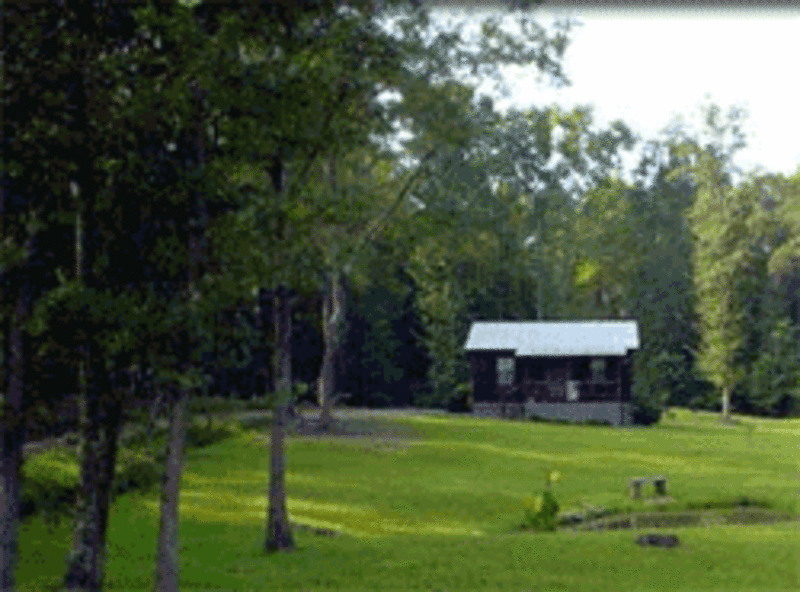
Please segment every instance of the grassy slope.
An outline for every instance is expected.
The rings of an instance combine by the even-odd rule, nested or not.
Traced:
[[[190,453],[183,483],[181,536],[182,590],[367,589],[698,590],[787,590],[798,588],[798,532],[796,523],[766,527],[726,527],[670,529],[680,535],[682,546],[672,550],[638,548],[632,532],[529,534],[512,533],[522,516],[518,506],[524,497],[540,491],[545,469],[558,468],[564,479],[553,488],[563,508],[583,503],[624,506],[627,477],[663,473],[676,504],[746,496],[770,502],[777,508],[797,511],[796,459],[800,422],[761,420],[734,427],[722,427],[706,416],[683,413],[661,426],[644,430],[528,424],[461,417],[412,416],[381,420],[400,439],[375,441],[361,439],[291,440],[288,455],[289,510],[296,521],[345,531],[349,536],[327,538],[298,533],[299,551],[288,555],[266,556],[262,553],[268,459],[262,436],[251,435]],[[108,590],[143,590],[151,588],[157,521],[157,498],[129,494],[115,503],[109,532]],[[20,590],[45,590],[48,582],[58,583],[69,536],[65,526],[48,535],[35,520],[24,529],[21,540]]]

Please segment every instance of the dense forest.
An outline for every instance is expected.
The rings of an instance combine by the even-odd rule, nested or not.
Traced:
[[[103,571],[93,550],[103,545],[108,495],[120,428],[131,409],[162,402],[174,430],[165,471],[159,582],[172,581],[184,406],[198,393],[240,398],[267,397],[275,410],[273,476],[282,474],[282,413],[299,398],[328,407],[342,393],[350,406],[410,405],[470,409],[469,374],[462,344],[474,319],[637,319],[643,346],[636,354],[633,380],[639,423],[653,423],[667,404],[784,416],[800,410],[800,171],[792,176],[762,172],[736,177],[731,157],[743,146],[740,111],[705,105],[706,130],[696,137],[678,126],[647,144],[633,180],[620,178],[621,156],[636,140],[623,121],[598,130],[590,109],[545,106],[500,114],[489,98],[475,94],[475,82],[500,76],[500,65],[513,64],[536,68],[554,83],[567,83],[560,63],[569,39],[569,22],[546,30],[526,10],[513,12],[519,29],[513,35],[489,17],[475,44],[433,24],[428,10],[414,1],[106,3],[78,10],[71,2],[3,6],[3,142],[0,267],[2,291],[3,585],[7,586],[15,541],[22,445],[40,423],[59,424],[59,410],[68,399],[79,400],[82,476],[74,547],[64,584],[71,589],[94,589]],[[270,489],[269,546],[289,546],[282,489]]]
[[[469,370],[462,348],[471,322],[478,320],[595,319],[633,318],[639,323],[643,343],[634,363],[635,394],[645,422],[655,421],[665,405],[720,410],[722,386],[707,367],[723,354],[714,332],[730,322],[730,355],[739,375],[730,392],[730,405],[738,412],[782,417],[800,411],[797,352],[800,315],[800,274],[791,257],[797,257],[797,205],[800,177],[760,174],[733,186],[726,169],[737,146],[704,145],[682,137],[682,144],[650,142],[632,184],[619,180],[613,167],[629,133],[620,123],[616,139],[610,131],[592,132],[589,111],[567,114],[583,126],[574,130],[577,146],[605,146],[607,164],[573,193],[557,182],[531,193],[524,178],[512,169],[538,156],[532,146],[521,152],[517,161],[507,156],[535,136],[530,121],[558,121],[556,110],[500,115],[473,140],[477,147],[495,141],[495,162],[487,163],[476,150],[459,163],[466,182],[443,203],[438,214],[459,224],[446,235],[429,233],[404,253],[391,239],[372,243],[372,258],[357,277],[344,282],[342,338],[334,353],[336,390],[350,395],[346,404],[361,406],[439,406],[461,411],[469,408]],[[322,291],[304,298],[294,311],[292,374],[304,401],[316,402],[313,386],[320,372],[324,346],[321,322]],[[218,361],[232,350],[225,345],[209,359],[210,394],[245,397],[262,392],[269,382],[257,384],[253,350],[243,352],[237,367],[220,369]],[[726,209],[713,209],[715,229],[728,235],[722,244],[705,244],[710,204],[703,174],[721,175],[713,185]],[[724,122],[716,105],[706,105],[707,124],[721,137],[737,125],[735,109]],[[227,321],[253,327],[253,316],[242,308]],[[716,307],[726,298],[733,298],[728,321]],[[718,274],[738,276],[728,295]],[[692,161],[696,155],[706,156],[712,171],[703,171]],[[725,257],[730,268],[712,270],[712,258]],[[578,154],[589,163],[603,162],[595,154]],[[521,121],[531,126],[501,137]],[[561,129],[557,123],[545,132],[552,137]]]

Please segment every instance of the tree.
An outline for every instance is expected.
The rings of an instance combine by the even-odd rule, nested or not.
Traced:
[[[47,303],[41,321],[61,347],[72,346],[77,350],[82,403],[81,483],[71,548],[64,583],[68,589],[96,589],[102,587],[105,538],[119,431],[123,415],[124,381],[144,340],[151,347],[169,341],[168,335],[178,333],[183,357],[176,361],[184,375],[192,369],[195,312],[189,311],[193,285],[199,282],[197,233],[189,227],[195,222],[203,232],[209,212],[203,213],[205,201],[197,196],[210,193],[203,183],[214,184],[214,175],[201,176],[201,181],[188,179],[204,159],[197,148],[197,131],[206,129],[192,119],[191,99],[182,101],[169,92],[176,87],[191,98],[187,81],[173,75],[180,68],[191,78],[191,53],[174,63],[174,71],[164,67],[163,57],[174,38],[161,37],[139,27],[144,19],[157,13],[125,7],[102,7],[93,12],[64,13],[59,24],[65,31],[78,31],[75,41],[65,34],[54,36],[80,67],[71,71],[73,91],[66,111],[75,111],[75,137],[85,146],[76,158],[70,185],[74,190],[69,221],[73,223],[76,267],[73,278],[64,278]],[[180,438],[172,439],[170,459],[179,461],[167,470],[164,541],[175,540],[177,519],[177,480],[180,475]],[[176,437],[181,434],[180,404],[173,418]],[[186,9],[161,5],[169,19]],[[112,34],[121,28],[125,36],[121,41]],[[154,357],[162,365],[167,357]],[[185,27],[186,20],[174,24]]]
[[[342,156],[332,155],[326,166],[326,171],[317,178],[322,182],[308,189],[331,204],[338,204],[335,208],[328,208],[321,218],[315,239],[324,259],[325,278],[324,282],[322,314],[323,356],[317,387],[318,401],[322,409],[320,421],[323,429],[327,429],[332,419],[330,415],[334,385],[333,359],[341,340],[345,300],[343,282],[357,277],[361,291],[379,278],[390,279],[386,273],[372,274],[368,280],[359,270],[383,253],[383,249],[375,249],[375,243],[398,228],[388,229],[407,195],[423,171],[418,170],[395,176],[391,172],[392,157],[367,146],[359,150],[354,149]],[[389,257],[383,257],[386,262],[397,253],[397,249],[389,249]],[[383,240],[384,248],[389,244],[390,240]]]
[[[607,179],[584,194],[574,228],[576,258],[574,282],[578,292],[580,316],[627,317],[631,309],[633,278],[641,265],[642,247],[635,234],[637,223],[633,214],[629,187],[620,180]]]
[[[485,276],[478,281],[478,289],[487,296],[492,293],[496,304],[488,315],[492,318],[505,318],[506,299],[516,311],[507,318],[536,317],[562,317],[576,314],[573,290],[575,267],[579,262],[573,248],[575,237],[581,234],[572,226],[578,218],[579,194],[603,183],[620,164],[620,150],[631,146],[632,134],[622,122],[615,122],[608,130],[594,130],[590,108],[579,108],[565,113],[553,107],[510,112],[502,117],[492,113],[491,101],[483,99],[483,109],[490,111],[481,116],[483,129],[467,150],[472,163],[483,168],[493,189],[478,207],[483,216],[492,216],[495,225],[488,232],[496,237],[503,258],[488,266],[498,270],[495,276]],[[535,309],[525,310],[519,306],[522,301],[535,303]]]
[[[749,184],[749,190],[757,193],[752,199],[761,206],[754,208],[750,225],[751,231],[764,241],[762,247],[768,255],[767,269],[769,274],[781,284],[789,284],[796,275],[796,270],[800,261],[800,207],[797,200],[800,195],[800,171],[787,179],[780,175],[761,175],[754,178]],[[788,302],[788,312],[794,319],[794,324],[800,324],[800,294],[795,293],[793,302]]]
[[[699,341],[696,319],[691,261],[692,239],[686,216],[694,197],[695,189],[687,177],[668,182],[667,177],[679,164],[664,159],[666,147],[657,142],[650,142],[640,162],[634,189],[629,193],[635,222],[632,228],[636,240],[635,252],[641,254],[639,265],[632,278],[630,314],[639,322],[641,348],[634,354],[633,383],[636,405],[650,410],[649,416],[657,420],[665,405],[696,405],[700,398],[701,383],[695,372],[695,354]]]
[[[295,227],[286,211],[286,200],[282,170],[278,169],[268,182],[264,176],[249,170],[237,171],[235,177],[253,202],[225,230],[232,244],[239,244],[226,255],[226,274],[252,294],[258,294],[262,290],[269,289],[272,294],[272,319],[274,348],[272,364],[275,402],[270,451],[271,464],[267,526],[266,551],[291,550],[294,546],[285,506],[284,461],[283,445],[287,407],[292,398],[291,349],[291,323],[292,307],[296,297],[290,294],[290,287],[312,291],[307,278],[315,275],[309,272],[304,245],[310,243],[307,230]]]
[[[429,46],[421,35],[428,22],[425,10],[412,11],[398,21],[404,38],[394,37],[378,26],[379,14],[371,2],[360,3],[350,11],[337,11],[338,3],[316,7],[300,6],[277,26],[271,21],[263,24],[270,34],[247,38],[246,59],[231,65],[233,84],[225,85],[228,98],[238,93],[242,100],[254,91],[261,92],[268,102],[257,118],[250,118],[240,99],[230,100],[230,131],[241,125],[250,126],[247,145],[237,158],[239,165],[247,163],[232,175],[250,195],[261,194],[252,218],[269,215],[269,223],[249,227],[254,233],[251,244],[282,255],[281,260],[250,258],[264,273],[254,273],[250,263],[238,266],[247,275],[270,279],[262,287],[284,293],[280,286],[294,287],[324,280],[334,296],[340,270],[319,268],[324,258],[309,242],[308,223],[330,208],[330,203],[302,190],[316,162],[341,146],[362,146],[372,133],[389,131],[388,123],[397,118],[420,122],[437,133],[418,138],[417,155],[429,155],[437,143],[425,144],[429,139],[457,135],[460,131],[454,122],[430,116],[431,110],[408,107],[433,106],[438,96],[446,98],[453,85],[432,80],[446,76],[451,58],[443,49],[454,46],[454,37],[440,34]],[[540,64],[549,65],[553,62],[539,38],[532,34],[537,51],[515,51],[522,61],[538,59]],[[401,87],[405,96],[399,107],[388,107],[375,100],[382,91]],[[376,231],[402,200],[402,192],[391,208],[366,228],[354,251]],[[222,26],[231,29],[253,31],[258,18],[245,21],[231,17]],[[276,412],[272,455],[281,455],[280,412]],[[334,327],[335,314],[332,297],[327,327]],[[456,44],[456,53],[466,60],[471,54]],[[279,539],[271,539],[267,547],[281,547]],[[287,525],[268,529],[272,533],[289,529]],[[263,229],[272,229],[269,236],[263,237]],[[476,63],[483,63],[487,50]]]
[[[784,416],[797,413],[800,408],[800,367],[797,344],[800,337],[800,331],[785,318],[772,322],[771,332],[763,340],[761,349],[749,374],[750,399],[753,409],[760,412],[766,412],[774,416]]]
[[[743,347],[745,374],[735,394],[737,405],[751,412],[783,414],[790,413],[796,399],[795,391],[798,378],[794,363],[798,353],[788,343],[797,343],[792,338],[798,325],[791,319],[796,311],[797,297],[792,295],[792,271],[783,267],[791,257],[791,250],[783,247],[791,245],[796,232],[790,210],[798,195],[796,184],[780,175],[759,174],[752,176],[735,189],[740,212],[747,218],[747,235],[739,239],[747,253],[735,287],[743,304],[747,346]]]
[[[41,317],[48,305],[48,297],[61,290],[61,280],[73,278],[82,271],[75,251],[65,247],[75,242],[76,196],[75,173],[81,166],[80,158],[75,158],[74,144],[85,141],[86,86],[98,58],[103,52],[126,45],[131,39],[130,19],[125,9],[105,11],[107,37],[92,39],[92,27],[80,28],[84,23],[66,6],[49,9],[16,5],[3,9],[4,28],[3,59],[6,67],[3,85],[4,126],[3,143],[5,156],[0,213],[3,223],[2,267],[3,285],[4,321],[8,323],[8,355],[3,355],[8,387],[3,413],[3,498],[2,589],[12,589],[16,560],[16,543],[19,514],[19,477],[24,430],[24,415],[34,401],[22,398],[26,388],[25,364],[21,356],[25,348],[26,335],[41,335]],[[80,74],[85,65],[91,72],[86,78]],[[97,15],[87,10],[89,19]]]
[[[417,216],[431,220],[432,228],[418,249],[416,275],[430,343],[433,362],[430,372],[437,374],[442,364],[445,389],[451,392],[455,374],[468,375],[460,347],[470,321],[479,318],[538,318],[574,315],[573,280],[577,257],[574,246],[583,229],[575,220],[589,220],[609,204],[601,204],[579,219],[576,190],[571,184],[580,176],[599,196],[609,184],[600,180],[619,164],[618,150],[630,144],[631,134],[621,123],[599,133],[590,129],[591,119],[588,109],[566,114],[553,110],[514,112],[502,118],[492,114],[490,102],[484,100],[472,116],[477,130],[458,154],[453,153],[452,175],[439,172],[417,192],[426,206]],[[598,222],[597,241],[603,236],[612,248],[617,237]],[[601,245],[592,246],[582,237],[587,265],[597,263],[590,259],[591,250],[598,251]],[[609,275],[616,271],[613,259],[617,252],[606,254]],[[628,220],[624,218],[616,224],[620,230]],[[562,128],[563,137],[557,140],[557,129]],[[618,285],[627,288],[623,277]],[[553,164],[554,155],[561,159]]]
[[[699,361],[700,367],[717,386],[722,389],[722,417],[726,420],[729,415],[730,396],[733,388],[742,375],[739,358],[743,340],[742,311],[741,303],[737,301],[735,286],[741,263],[742,252],[737,248],[744,231],[744,222],[737,212],[733,196],[717,161],[706,153],[702,153],[698,165],[698,173],[703,175],[700,179],[700,186],[690,214],[694,239],[693,260],[694,277],[698,298],[698,309],[701,320],[701,334],[702,340]]]
[[[740,122],[745,114],[740,108],[731,108],[723,120],[721,108],[708,102],[701,106],[703,125],[698,138],[688,137],[679,124],[668,130],[670,150],[680,164],[669,175],[669,179],[690,178],[697,189],[694,201],[688,217],[693,237],[692,264],[696,292],[701,342],[697,361],[701,370],[722,392],[722,418],[727,421],[732,390],[742,376],[742,347],[744,339],[743,304],[736,290],[737,277],[751,253],[747,238],[745,205],[733,189],[732,176],[735,171],[731,163],[733,154],[745,144]]]

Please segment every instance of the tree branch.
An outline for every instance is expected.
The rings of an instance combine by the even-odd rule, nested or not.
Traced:
[[[435,150],[431,149],[423,158],[422,162],[418,170],[410,177],[405,185],[398,194],[392,204],[387,207],[385,211],[374,220],[372,225],[366,229],[359,238],[356,245],[351,252],[351,256],[349,260],[343,267],[344,274],[348,275],[357,256],[366,243],[373,238],[375,234],[380,228],[383,222],[393,215],[395,211],[399,208],[406,195],[425,169],[425,165],[435,154]]]

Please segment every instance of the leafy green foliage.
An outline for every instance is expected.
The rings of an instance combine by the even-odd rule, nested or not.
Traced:
[[[635,425],[649,426],[658,423],[661,417],[664,408],[652,397],[642,394],[636,393],[632,399],[632,420]]]
[[[559,506],[555,498],[550,489],[552,484],[559,481],[561,476],[558,471],[548,470],[546,476],[546,480],[547,488],[542,495],[526,498],[523,504],[525,519],[522,527],[532,529],[536,531],[555,531],[557,524],[557,517],[559,510]]]
[[[134,491],[148,492],[153,490],[161,481],[165,455],[163,451],[166,444],[165,434],[159,434],[156,438],[148,442],[148,449],[157,451],[155,455],[142,448],[133,449],[123,448],[120,452],[114,486],[114,494],[118,495]]]
[[[190,448],[201,448],[209,446],[241,434],[241,426],[236,421],[219,422],[221,421],[213,422],[210,418],[206,421],[196,420],[187,428],[185,443]]]
[[[577,292],[572,315],[579,318],[597,316],[608,318],[626,317],[630,312],[636,274],[641,269],[646,247],[637,235],[637,228],[640,224],[635,211],[630,187],[618,180],[607,178],[599,181],[598,186],[585,192],[573,229],[575,240],[575,263],[573,283]]]
[[[455,412],[472,412],[474,403],[472,383],[463,382],[456,385],[454,392],[448,403],[448,410]]]
[[[524,505],[525,518],[524,527],[537,531],[550,532],[555,531],[557,522],[556,517],[559,510],[559,506],[555,499],[554,495],[549,491],[545,491],[542,495],[527,499]]]
[[[697,162],[691,170],[697,179],[699,188],[689,217],[694,237],[693,268],[697,297],[697,305],[701,323],[701,344],[698,360],[699,367],[723,392],[723,414],[727,414],[729,393],[742,376],[740,361],[741,350],[744,339],[742,323],[742,306],[735,289],[735,282],[741,268],[741,261],[746,249],[742,249],[741,238],[746,235],[741,207],[736,202],[737,194],[730,189],[722,163],[706,151],[694,151],[693,155]]]
[[[57,524],[63,519],[69,517],[76,501],[80,478],[78,458],[75,448],[55,448],[32,456],[23,466],[23,476],[22,513],[23,517],[41,513],[47,521]],[[158,426],[149,431],[141,427],[124,439],[118,454],[113,490],[113,496],[135,491],[149,492],[160,483],[166,454],[167,427]],[[197,449],[213,445],[242,434],[242,429],[238,422],[226,421],[205,421],[196,418],[186,429],[185,446],[187,450]]]
[[[777,322],[767,337],[749,375],[750,399],[752,406],[760,412],[770,412],[776,415],[791,415],[800,411],[800,357],[797,344],[800,343],[800,333],[786,318]]]
[[[22,504],[21,515],[24,517],[41,512],[48,521],[57,522],[75,503],[79,481],[77,458],[73,451],[49,450],[30,459],[23,465],[22,484]]]

